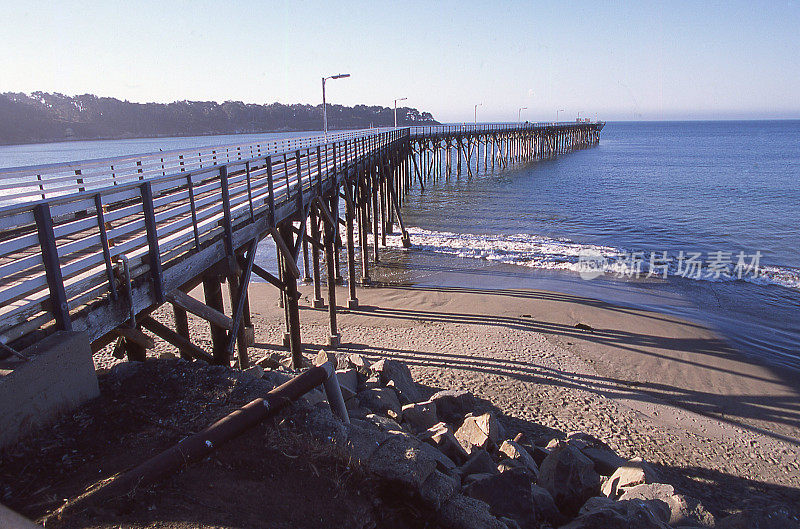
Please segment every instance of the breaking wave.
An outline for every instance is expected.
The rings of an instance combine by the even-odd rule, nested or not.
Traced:
[[[562,270],[585,274],[589,262],[595,276],[602,275],[625,277],[632,277],[636,269],[631,267],[631,252],[621,248],[578,243],[565,238],[552,238],[528,234],[501,235],[457,233],[409,227],[413,248],[465,258],[481,259],[540,269]],[[700,267],[691,275],[682,274],[674,255],[668,254],[673,260],[669,262],[655,261],[652,276],[663,277],[665,267],[668,276],[679,276],[695,280],[722,282],[731,281],[744,281],[760,285],[776,285],[800,290],[800,270],[759,264],[757,276],[751,271],[744,273],[740,279],[735,272],[736,255],[732,259],[730,274],[709,268],[707,256]],[[638,277],[646,277],[651,270],[650,256],[647,252],[640,266]],[[387,246],[402,248],[401,235],[389,235],[387,239]],[[749,265],[752,257],[747,255]]]

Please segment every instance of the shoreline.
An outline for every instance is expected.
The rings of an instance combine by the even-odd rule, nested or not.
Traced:
[[[337,352],[361,354],[370,359],[393,358],[409,365],[415,380],[433,392],[443,389],[464,389],[497,411],[503,424],[534,439],[558,437],[581,430],[599,438],[624,457],[642,456],[685,493],[700,499],[715,515],[736,512],[744,497],[765,505],[800,501],[800,392],[795,378],[745,360],[707,328],[681,319],[647,311],[624,308],[587,298],[538,290],[510,289],[495,291],[453,287],[385,286],[358,289],[359,309],[344,309],[348,289],[337,287],[341,342]],[[282,345],[284,311],[279,306],[276,288],[256,282],[249,288],[256,343],[250,350],[251,361],[274,353],[287,354]],[[313,286],[300,286],[303,351],[310,359],[328,343],[328,311],[312,308]],[[194,342],[210,351],[210,333],[207,323],[190,316],[190,328]],[[102,352],[95,357],[97,367],[107,367],[118,361]],[[152,354],[175,353],[173,347],[159,341]],[[161,308],[154,314],[171,326],[172,312]],[[578,322],[593,329],[575,328]],[[202,299],[200,288],[192,294]]]

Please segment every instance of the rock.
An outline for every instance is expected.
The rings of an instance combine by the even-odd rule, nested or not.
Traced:
[[[349,413],[358,410],[362,409],[359,400],[354,396],[353,396],[346,400],[345,401],[345,406]]]
[[[465,418],[463,423],[459,429],[455,432],[455,436],[467,453],[471,453],[476,449],[491,449],[495,447],[500,437],[499,425],[496,419],[492,413],[486,413],[479,416],[469,416]]]
[[[716,526],[717,529],[800,529],[800,522],[797,517],[789,512],[786,508],[778,506],[750,509],[728,516],[717,521]]]
[[[348,437],[348,431],[344,423],[334,416],[328,406],[321,407],[315,406],[307,411],[304,415],[302,423],[312,437],[317,440],[325,444],[332,443],[341,446],[345,444]]]
[[[278,369],[282,365],[281,361],[284,357],[279,353],[273,352],[262,358],[258,360],[255,364],[265,369],[269,370],[274,369]]]
[[[646,463],[642,459],[637,457],[632,459],[621,466],[613,473],[603,485],[602,490],[603,495],[611,498],[615,498],[621,495],[625,489],[641,484],[658,482],[659,478],[656,472]]]
[[[439,521],[443,526],[454,529],[508,529],[506,525],[499,521],[495,516],[491,514],[489,506],[484,502],[460,494],[456,494],[447,502],[443,505],[438,514]]]
[[[380,430],[388,432],[403,432],[402,427],[395,421],[389,418],[379,415],[372,413],[366,416],[365,419],[368,422],[378,427]]]
[[[535,445],[530,448],[526,447],[530,455],[532,456],[538,467],[540,467],[545,458],[549,455],[550,451],[543,447],[537,446],[539,445]]]
[[[534,476],[538,476],[539,472],[538,466],[527,450],[515,441],[507,440],[500,445],[499,452],[512,460],[518,461],[520,463],[531,472]]]
[[[416,384],[413,380],[409,368],[404,364],[395,360],[387,359],[383,359],[370,366],[371,371],[379,376],[381,382],[384,386],[390,384],[397,392],[399,398],[404,404],[421,401],[422,397]]]
[[[539,516],[535,509],[531,487],[532,483],[530,475],[523,471],[508,471],[501,474],[490,476],[475,481],[464,487],[464,494],[487,503],[495,516],[509,518],[517,522],[522,529],[533,529],[538,528]]]
[[[480,480],[496,475],[496,473],[476,473],[474,474],[465,475],[461,484],[465,487],[471,483]]]
[[[461,468],[461,473],[465,476],[472,474],[485,473],[494,475],[499,473],[495,464],[490,455],[485,450],[477,449],[475,451],[469,459]]]
[[[161,360],[166,360],[179,358],[174,353],[170,352],[163,352],[159,354],[158,359]]]
[[[575,447],[582,451],[587,448],[604,448],[610,450],[612,449],[607,444],[596,437],[584,432],[578,431],[568,432],[566,439],[566,443]]]
[[[313,389],[300,397],[300,400],[304,401],[310,405],[315,405],[322,402],[327,402],[325,394],[321,390],[317,389]]]
[[[560,444],[545,458],[539,470],[538,484],[549,492],[562,513],[573,516],[587,499],[599,493],[600,483],[600,476],[595,472],[593,462],[585,456],[575,447],[564,444]]]
[[[359,424],[362,421],[352,420],[350,425],[345,425],[347,430],[347,437],[344,443],[345,448],[352,458],[362,464],[366,464],[368,460],[377,450],[381,444],[389,438],[391,434],[375,428],[367,423]]]
[[[352,369],[341,370],[337,370],[336,374],[338,381],[344,400],[349,399],[357,394],[358,380],[357,370],[350,368]]]
[[[438,469],[447,472],[454,470],[457,466],[454,462],[439,450],[428,443],[420,443],[420,450],[427,452],[432,457],[436,460]]]
[[[329,352],[321,349],[314,359],[313,364],[319,366],[326,362],[331,362],[333,365],[335,370],[347,370],[353,367],[350,362],[349,355],[345,353]]]
[[[363,388],[361,387],[358,389],[369,389],[378,388],[382,387],[380,382],[380,378],[376,375],[371,375],[364,380],[363,384]]]
[[[669,529],[668,525],[661,519],[660,515],[650,502],[632,501],[612,501],[606,498],[598,498],[599,501],[593,501],[589,504],[587,509],[581,509],[581,514],[570,523],[561,527],[561,529]]]
[[[393,435],[383,442],[369,458],[366,465],[368,471],[389,481],[397,482],[418,492],[422,484],[436,469],[437,461],[425,451],[420,449],[420,444],[415,438],[398,435]]]
[[[457,480],[435,469],[422,484],[419,491],[421,500],[428,506],[434,510],[439,510],[458,490],[460,485]]]
[[[392,388],[372,388],[359,392],[357,396],[361,405],[366,407],[377,413],[385,414],[393,419],[397,419],[401,416],[402,409],[396,393]]]
[[[466,414],[475,408],[475,399],[473,395],[466,391],[454,390],[446,390],[435,393],[429,400],[435,404],[440,419],[456,426],[460,424]]]
[[[455,437],[452,431],[444,422],[435,425],[419,435],[419,439],[430,444],[438,449],[456,463],[463,463],[470,457]]]
[[[497,465],[497,470],[501,473],[511,470],[518,469],[524,469],[523,464],[518,461],[506,458],[500,461]],[[527,471],[527,469],[526,472],[531,473]]]
[[[246,369],[242,372],[250,375],[258,380],[264,376],[264,368],[258,365],[254,365]]]
[[[613,450],[599,447],[588,447],[581,450],[583,454],[593,461],[596,470],[600,475],[609,476],[618,468],[626,463],[626,460],[614,452]]]
[[[355,369],[363,375],[370,375],[370,363],[362,356],[355,353],[351,353],[348,357],[349,366]]]
[[[564,518],[559,511],[552,497],[548,491],[539,485],[531,484],[531,491],[534,508],[539,515],[539,519],[554,525],[558,525],[562,523]]]
[[[714,526],[714,517],[695,499],[676,494],[673,487],[667,484],[654,483],[637,485],[626,489],[619,499],[620,501],[633,500],[659,500],[668,506],[669,510],[667,521],[671,526],[688,525]]]
[[[116,381],[122,381],[136,374],[143,364],[140,362],[128,361],[126,362],[122,362],[117,364],[112,367],[108,376]]]
[[[409,424],[413,431],[417,431],[426,430],[439,422],[437,416],[436,405],[430,401],[408,404],[402,407],[402,421]]]

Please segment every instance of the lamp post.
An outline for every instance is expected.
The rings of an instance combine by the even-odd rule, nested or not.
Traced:
[[[558,116],[559,112],[565,111],[563,110],[565,109],[561,109],[557,110],[556,124],[557,122],[558,124]]]
[[[478,106],[482,106],[482,103],[481,103],[474,105],[474,124],[477,125],[477,110]]]
[[[521,112],[522,110],[526,110],[529,108],[527,107],[521,107],[518,112],[518,125],[521,125]]]
[[[324,135],[327,140],[327,133],[328,129],[327,120],[327,107],[325,93],[325,83],[327,79],[336,79],[345,78],[350,76],[350,74],[338,74],[333,76],[323,77],[322,80],[322,87],[323,109],[323,117]]]
[[[402,98],[396,99],[394,101],[394,127],[397,128],[397,102],[407,100],[407,96]]]

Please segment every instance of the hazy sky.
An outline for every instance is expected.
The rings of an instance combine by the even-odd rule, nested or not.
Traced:
[[[328,83],[329,102],[351,105],[359,103],[391,106],[395,97],[408,97],[407,105],[430,111],[439,121],[472,121],[474,104],[479,103],[478,120],[516,121],[518,108],[526,106],[522,119],[553,120],[559,108],[563,119],[578,115],[614,119],[800,118],[800,0],[698,2],[475,2],[471,1],[390,3],[376,2],[232,2],[56,1],[42,2],[5,0],[1,13],[0,91],[56,91],[71,95],[88,92],[132,101],[225,100],[318,104],[321,100],[320,77],[344,71],[353,77]]]

